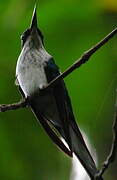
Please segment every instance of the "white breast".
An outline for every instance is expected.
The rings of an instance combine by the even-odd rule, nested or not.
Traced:
[[[47,79],[44,70],[45,63],[51,56],[43,49],[41,49],[38,51],[35,49],[32,50],[28,48],[23,48],[21,53],[18,59],[17,65],[16,68],[16,76],[18,80],[20,86],[24,93],[26,97],[29,96],[35,92],[35,91],[44,86],[47,85]]]

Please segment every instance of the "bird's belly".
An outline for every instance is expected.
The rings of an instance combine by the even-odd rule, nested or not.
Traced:
[[[42,87],[46,85],[47,85],[47,79],[45,74],[44,69],[43,67],[37,68],[37,66],[35,67],[31,66],[23,68],[22,69],[20,65],[20,68],[18,70],[18,77],[19,84],[24,93],[26,97],[29,96],[30,96],[36,92]],[[60,122],[59,115],[57,108],[56,101],[52,91],[50,91],[43,94],[44,95],[39,95],[37,99],[37,97],[32,100],[33,105],[49,119],[54,125],[59,126]]]
[[[27,67],[23,68],[25,67],[20,68],[18,75],[18,78],[17,76],[19,83],[19,84],[21,87],[21,88],[23,91],[26,97],[29,96],[30,96],[36,92],[38,90],[44,86],[47,85],[47,81],[43,67],[37,68],[39,67],[33,66],[29,66]]]

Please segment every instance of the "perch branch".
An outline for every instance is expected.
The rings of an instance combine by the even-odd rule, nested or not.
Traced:
[[[80,67],[82,64],[86,63],[93,54],[105,44],[117,33],[117,28],[116,28],[111,32],[99,42],[94,46],[87,51],[83,53],[83,55],[71,66],[57,77],[53,80],[43,89],[41,90],[44,90],[54,86],[59,80],[63,79],[71,73],[76,69]]]
[[[113,161],[114,163],[115,157],[116,159],[117,147],[117,97],[116,99],[116,106],[114,120],[112,128],[113,134],[113,138],[110,152],[108,156],[107,157],[106,161],[104,162],[102,167],[99,172],[96,176],[97,179],[103,175],[104,173],[108,168]]]
[[[4,112],[10,110],[16,110],[17,109],[26,107],[28,104],[28,103],[27,99],[24,99],[20,101],[20,102],[12,104],[6,104],[8,105],[4,104],[1,104],[0,107],[0,112]]]
[[[103,39],[90,49],[88,51],[84,52],[84,54],[70,67],[56,78],[50,82],[47,86],[40,90],[43,91],[54,86],[59,80],[63,79],[72,72],[76,69],[78,68],[87,61],[88,61],[91,56],[100,48],[110,40],[117,32],[117,28],[116,28]],[[23,100],[20,102],[12,104],[4,105],[6,104],[0,105],[0,112],[2,112],[10,110],[14,110],[24,107],[26,107],[28,103],[27,100],[23,99],[25,100]]]

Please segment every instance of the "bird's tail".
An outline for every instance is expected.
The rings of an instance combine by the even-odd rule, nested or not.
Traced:
[[[37,107],[34,106],[36,105],[31,104],[31,109],[36,117],[38,121],[39,123],[40,121],[40,123],[48,135],[51,139],[57,146],[57,147],[69,156],[72,157],[72,151],[69,150],[57,135],[52,129],[48,123],[49,121],[49,119],[48,119],[39,111]]]
[[[77,126],[77,130],[75,126],[75,129],[74,126],[71,125],[70,128],[70,132],[72,144],[72,147],[73,151],[78,158],[85,169],[89,175],[91,179],[92,180],[94,180],[96,175],[98,172],[97,168],[96,167],[95,163],[87,148],[85,143],[83,139],[80,131],[78,127]],[[97,180],[103,180],[103,178],[101,177]]]
[[[81,133],[75,121],[73,116],[70,116],[69,121],[69,131],[71,140],[72,150],[70,148],[70,150],[66,147],[65,146],[59,139],[55,133],[53,132],[48,123],[48,119],[42,114],[40,112],[38,106],[38,104],[36,104],[32,101],[30,101],[31,108],[34,113],[47,133],[56,145],[63,151],[70,156],[72,156],[72,152],[74,152],[77,157],[80,161],[83,166],[89,175],[91,179],[91,180],[95,180],[95,177],[98,172],[97,168],[96,167],[95,163],[90,154],[84,141]],[[66,134],[62,131],[60,131],[61,136],[64,138],[66,138],[65,135]],[[97,179],[100,180],[104,180],[101,177]]]

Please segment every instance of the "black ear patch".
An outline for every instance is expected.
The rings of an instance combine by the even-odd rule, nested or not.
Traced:
[[[21,34],[22,46],[23,46],[27,39],[27,38],[30,34],[30,29],[28,29],[24,32],[23,32],[22,36]]]
[[[28,29],[24,32],[23,33],[21,36],[22,43],[22,47],[23,47],[25,43],[31,32],[31,29]],[[37,28],[38,35],[39,35],[41,39],[43,44],[44,44],[43,38],[44,39],[43,35],[39,28]]]

